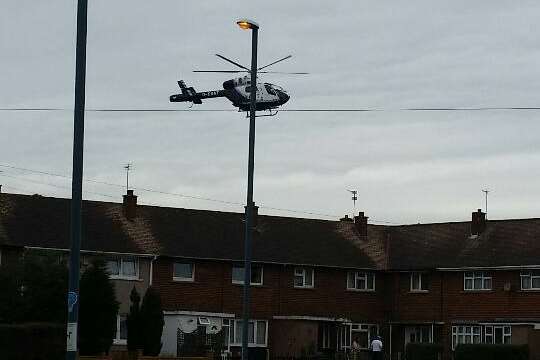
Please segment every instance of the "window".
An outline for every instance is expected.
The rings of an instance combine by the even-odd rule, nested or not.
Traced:
[[[506,325],[498,326],[494,326],[488,325],[490,326],[485,326],[485,343],[490,344],[511,344],[511,326]]]
[[[313,288],[314,286],[314,271],[312,268],[302,267],[297,267],[295,268],[294,269],[294,287],[297,288]]]
[[[262,265],[257,265],[251,264],[251,285],[263,285],[263,269]],[[237,284],[244,284],[244,265],[233,265],[232,272],[232,283]]]
[[[127,344],[127,316],[125,315],[117,315],[116,334],[114,339],[113,340],[114,344],[123,345]]]
[[[343,325],[339,325],[338,328],[338,343],[339,347],[338,350],[350,349],[351,347],[351,325],[345,324]]]
[[[137,258],[131,257],[118,257],[118,258],[107,259],[107,270],[111,279],[121,279],[134,280],[139,278],[139,263]]]
[[[410,327],[405,327],[405,344],[412,343],[431,343],[432,339],[431,326],[414,326]]]
[[[272,95],[276,95],[275,91],[274,90],[270,85],[266,84],[264,84],[265,88],[268,93]]]
[[[428,276],[424,273],[418,272],[414,272],[410,274],[410,291],[413,292],[427,292],[428,290]]]
[[[322,349],[327,349],[331,348],[331,341],[332,337],[331,330],[331,326],[328,324],[322,324],[322,339],[321,346],[322,344]]]
[[[481,344],[481,326],[452,326],[452,349],[453,351],[458,344]]]
[[[248,345],[252,347],[265,347],[267,344],[267,321],[261,320],[250,320],[248,324]],[[242,342],[242,336],[243,320],[239,319],[233,320],[228,320],[228,328],[229,336],[228,341],[230,345],[235,346],[240,346]]]
[[[375,273],[359,272],[348,272],[347,277],[347,290],[375,291]]]
[[[183,263],[175,262],[173,266],[173,280],[178,281],[194,281],[194,264],[190,263]]]
[[[520,276],[521,278],[521,289],[524,290],[540,290],[540,271],[523,271]]]
[[[492,290],[492,277],[485,272],[480,272],[477,271],[473,272],[464,272],[464,290]]]

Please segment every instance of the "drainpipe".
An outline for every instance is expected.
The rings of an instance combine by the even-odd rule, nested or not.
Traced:
[[[149,274],[150,276],[149,282],[149,286],[152,286],[153,282],[153,264],[155,260],[157,260],[158,255],[154,255],[152,259],[151,258]]]
[[[390,334],[389,332],[389,351],[390,359],[392,360],[392,324],[390,324],[389,327],[390,327],[389,330]]]

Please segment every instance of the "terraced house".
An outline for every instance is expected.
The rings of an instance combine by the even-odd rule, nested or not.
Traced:
[[[254,229],[251,315],[249,341],[252,358],[299,357],[306,354],[322,352],[330,354],[348,351],[355,340],[366,352],[371,338],[377,334],[382,336],[386,354],[390,359],[401,359],[407,343],[434,342],[444,344],[444,358],[450,358],[454,347],[461,343],[529,344],[531,359],[540,359],[540,219],[488,220],[480,210],[473,213],[470,221],[463,222],[393,226],[370,225],[365,214],[333,221],[257,215]],[[165,312],[162,354],[180,355],[192,353],[202,346],[210,346],[219,337],[225,355],[238,353],[241,341],[241,304],[243,273],[244,214],[137,205],[137,198],[129,191],[122,204],[87,201],[83,203],[83,255],[106,257],[121,305],[116,343],[120,345],[125,341],[124,317],[129,307],[129,291],[134,285],[141,290],[151,285],[159,290]],[[0,247],[3,259],[36,248],[67,252],[69,240],[69,200],[36,196],[0,194]]]

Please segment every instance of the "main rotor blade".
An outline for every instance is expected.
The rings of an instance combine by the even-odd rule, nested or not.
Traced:
[[[195,70],[192,72],[197,73],[244,73],[247,71],[243,70]]]
[[[292,55],[289,55],[285,57],[268,64],[264,66],[258,68],[258,70],[260,70],[266,68],[279,62],[283,61],[292,57]]]
[[[258,75],[259,73],[270,74],[301,74],[303,75],[308,74],[310,73],[304,72],[285,72],[267,71],[257,71]]]
[[[214,54],[218,57],[222,59],[239,67],[248,71],[249,72],[250,70],[242,65],[221,55],[219,54]]]

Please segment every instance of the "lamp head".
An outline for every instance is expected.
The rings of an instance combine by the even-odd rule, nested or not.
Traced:
[[[251,20],[247,19],[241,19],[236,22],[240,28],[247,30],[251,29],[254,30],[258,29],[259,27],[259,25],[255,22]]]

